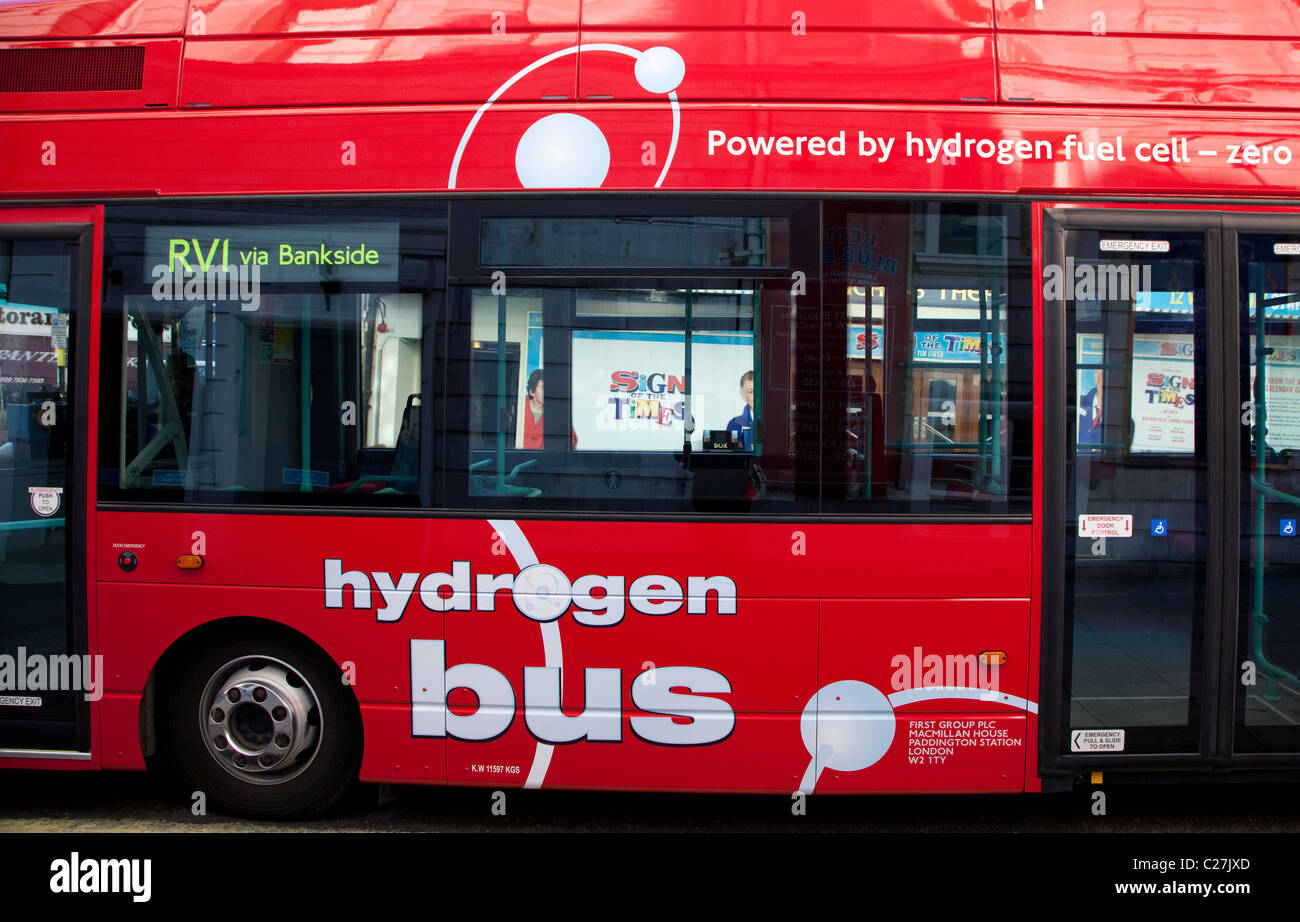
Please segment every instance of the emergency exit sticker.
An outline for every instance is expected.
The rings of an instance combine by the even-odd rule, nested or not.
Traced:
[[[68,349],[69,318],[68,314],[60,313],[55,315],[51,324],[51,335],[53,348],[60,349]]]
[[[1103,514],[1086,514],[1079,516],[1078,525],[1078,536],[1083,537],[1131,537],[1133,533],[1133,515]]]
[[[1076,730],[1071,732],[1071,752],[1123,752],[1125,745],[1125,729],[1108,729],[1106,730]]]

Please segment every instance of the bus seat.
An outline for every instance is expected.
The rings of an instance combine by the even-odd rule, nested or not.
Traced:
[[[484,458],[469,465],[470,477],[470,495],[498,495],[534,498],[542,495],[542,489],[520,485],[516,482],[519,475],[532,469],[538,465],[538,459],[529,459],[515,465],[506,476],[504,484],[498,489],[493,465],[495,458]]]
[[[418,468],[420,437],[420,415],[421,403],[419,394],[410,394],[407,399],[397,437],[392,466],[388,474],[366,475],[353,480],[331,486],[326,490],[352,493],[413,493],[418,483]]]

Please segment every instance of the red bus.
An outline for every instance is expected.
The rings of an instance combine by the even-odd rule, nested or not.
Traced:
[[[871,8],[834,0],[715,9],[701,3],[503,0],[492,8],[339,0],[21,0],[0,10],[0,767],[139,770],[157,756],[220,808],[273,817],[325,810],[352,781],[545,788],[807,793],[1051,791],[1085,780],[1285,776],[1300,761],[1300,539],[1300,113],[1300,9],[1290,2],[924,0]]]

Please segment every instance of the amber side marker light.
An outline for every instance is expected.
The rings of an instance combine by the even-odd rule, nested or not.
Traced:
[[[178,557],[176,562],[178,567],[184,569],[200,569],[203,565],[203,557],[196,555],[182,555]]]
[[[1004,651],[984,651],[979,654],[979,662],[984,665],[997,666],[1006,664],[1008,658]]]

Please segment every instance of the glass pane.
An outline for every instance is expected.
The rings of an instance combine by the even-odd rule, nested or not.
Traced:
[[[1237,752],[1294,751],[1300,743],[1300,611],[1295,603],[1300,591],[1300,544],[1296,524],[1300,517],[1300,254],[1300,234],[1264,235],[1242,234],[1239,239],[1239,311],[1241,354],[1241,393],[1248,402],[1242,417],[1241,582],[1239,621],[1240,662],[1251,664],[1238,687],[1236,748]]]
[[[326,215],[298,203],[267,206],[121,207],[109,212],[110,257],[120,270],[104,304],[103,359],[103,402],[100,479],[105,497],[174,501],[201,497],[208,502],[413,505],[419,501],[425,293],[438,279],[446,248],[435,208],[393,205],[381,221],[370,207]]]
[[[537,508],[664,511],[673,509],[747,511],[769,502],[786,503],[793,492],[793,442],[788,285],[770,289],[754,279],[692,286],[674,283],[574,286],[561,282],[495,294],[488,287],[469,290],[468,496]]]
[[[824,381],[827,423],[822,433],[826,508],[857,512],[1027,512],[1031,445],[1028,414],[1032,373],[1030,265],[1027,212],[1018,206],[943,203],[870,205],[827,202],[824,211]]]
[[[72,428],[72,319],[77,303],[76,278],[78,245],[70,240],[0,240],[0,600],[0,653],[11,658],[63,657],[74,652],[67,592],[68,567],[66,513],[75,500],[70,439]],[[74,721],[81,684],[55,691],[17,687],[11,659],[9,681],[0,687],[0,746],[66,748],[66,738],[53,724]],[[84,682],[86,675],[77,665],[75,681]]]
[[[1067,321],[1067,413],[1075,419],[1067,461],[1067,547],[1074,549],[1066,563],[1066,635],[1064,752],[1080,751],[1070,731],[1097,729],[1126,731],[1121,752],[1190,752],[1198,749],[1206,539],[1203,415],[1197,413],[1204,384],[1205,246],[1201,233],[1116,231],[1071,231],[1066,235],[1065,266],[1045,267],[1045,292],[1065,302]]]
[[[571,218],[513,217],[483,218],[480,225],[480,265],[487,267],[509,267],[718,268],[743,266],[784,267],[789,264],[789,218],[689,217],[662,216],[585,217]]]
[[[418,422],[420,383],[421,305],[417,295],[345,295],[263,294],[256,312],[219,302],[158,301],[134,295],[124,298],[129,320],[126,333],[127,384],[120,487],[127,490],[159,488],[177,491],[251,494],[333,492],[382,496],[418,493]]]

